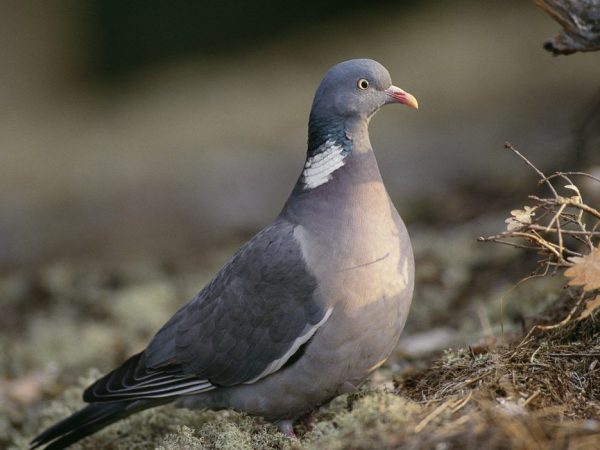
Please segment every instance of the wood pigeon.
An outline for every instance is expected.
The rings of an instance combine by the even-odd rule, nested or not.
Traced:
[[[88,387],[82,397],[89,405],[44,431],[31,442],[33,448],[46,444],[49,450],[62,449],[120,419],[147,408],[167,403],[186,408],[232,409],[258,415],[276,423],[285,434],[293,435],[292,420],[342,393],[351,391],[387,359],[399,340],[413,296],[414,265],[410,237],[385,188],[369,139],[368,126],[370,119],[384,105],[396,103],[418,108],[415,97],[393,85],[387,69],[370,59],[354,59],[337,64],[327,72],[316,92],[309,118],[307,155],[304,167],[284,207],[275,220],[246,243],[193,299],[179,309],[151,340],[146,349]]]

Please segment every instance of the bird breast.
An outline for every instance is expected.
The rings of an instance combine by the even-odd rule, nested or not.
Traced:
[[[408,288],[412,291],[413,273],[412,252],[406,229],[389,198],[382,183],[377,182],[359,184],[353,190],[353,201],[341,202],[339,208],[331,208],[321,217],[296,227],[294,236],[300,247],[307,266],[318,281],[317,294],[327,306],[336,306],[342,304],[347,311],[357,310],[369,303],[398,299]]]

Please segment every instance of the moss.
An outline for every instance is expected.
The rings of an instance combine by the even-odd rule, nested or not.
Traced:
[[[301,443],[297,444],[296,448],[315,450],[324,448],[331,449],[344,449],[348,448],[359,449],[388,448],[396,446],[401,442],[414,420],[414,417],[422,411],[422,407],[412,401],[403,398],[391,392],[381,391],[369,391],[353,400],[351,396],[347,407],[339,411],[329,418],[318,423],[303,438]]]
[[[14,356],[13,361],[18,361],[23,366],[18,369],[23,370],[30,367],[45,367],[51,364],[59,364],[66,368],[85,368],[103,361],[107,364],[110,362],[110,351],[116,344],[117,336],[114,329],[91,321],[80,322],[67,311],[57,310],[49,316],[39,315],[34,315],[30,321],[26,338],[21,341],[16,342],[11,351]]]
[[[202,439],[196,435],[195,430],[184,425],[183,426],[177,427],[174,433],[169,433],[157,443],[156,450],[168,450],[175,449],[188,450],[201,449],[205,447]]]
[[[284,436],[272,425],[265,423],[260,419],[233,412],[228,412],[216,414],[205,412],[206,421],[186,430],[186,439],[182,440],[180,433],[167,435],[161,440],[161,447],[170,450],[178,449],[182,443],[186,446],[193,447],[194,443],[199,448],[205,449],[242,450],[280,449],[287,445],[289,439]]]
[[[143,336],[150,336],[158,330],[165,322],[165,317],[172,315],[178,302],[177,294],[174,284],[166,281],[156,281],[139,285],[131,286],[117,292],[111,299],[111,312],[114,316],[117,323],[131,334]]]

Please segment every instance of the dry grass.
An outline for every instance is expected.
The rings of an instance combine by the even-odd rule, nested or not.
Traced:
[[[422,405],[426,414],[414,427],[415,434],[423,436],[417,448],[555,449],[600,449],[600,312],[597,287],[600,273],[594,259],[597,248],[600,224],[600,212],[584,202],[581,191],[572,180],[571,176],[582,176],[600,182],[597,178],[581,172],[559,173],[547,176],[510,144],[505,147],[510,150],[535,171],[550,194],[547,198],[529,195],[533,205],[512,211],[507,223],[507,231],[479,240],[504,244],[534,252],[538,255],[537,270],[523,280],[557,274],[560,268],[568,268],[566,275],[573,277],[570,283],[584,287],[564,291],[561,297],[546,310],[524,326],[524,331],[502,339],[489,338],[479,345],[454,351],[448,350],[443,357],[421,371],[403,374],[395,380],[396,392]],[[570,196],[560,195],[556,181],[568,184],[559,188],[569,190]],[[402,445],[413,446],[408,438]]]
[[[448,448],[472,448],[501,449],[505,448],[542,449],[567,448],[572,449],[597,448],[600,443],[600,367],[600,315],[598,311],[586,320],[572,320],[561,325],[544,330],[537,327],[523,339],[515,339],[506,343],[449,351],[429,368],[419,372],[404,375],[396,381],[398,393],[424,405],[430,412],[415,428],[429,435],[428,442],[432,444],[445,442]],[[564,303],[572,305],[579,301],[576,297],[563,299],[560,305],[547,312],[550,317],[564,314]]]

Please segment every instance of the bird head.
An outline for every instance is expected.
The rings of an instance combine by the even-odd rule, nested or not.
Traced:
[[[330,69],[321,82],[316,92],[312,108],[312,115],[316,116],[343,119],[370,119],[374,113],[386,104],[398,103],[417,109],[418,103],[415,97],[401,89],[393,85],[388,70],[378,62],[368,59],[354,59],[337,64]]]

